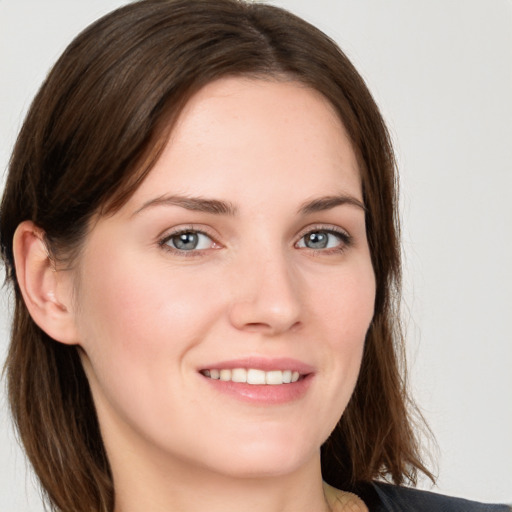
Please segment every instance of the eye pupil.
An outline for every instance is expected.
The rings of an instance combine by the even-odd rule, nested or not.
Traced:
[[[316,249],[323,248],[327,247],[328,243],[328,234],[324,232],[312,232],[314,233],[309,233],[306,237],[305,241],[305,245],[310,248]]]
[[[172,242],[174,246],[178,249],[183,250],[192,250],[196,248],[198,244],[199,239],[197,233],[189,232],[184,232],[186,233],[181,233],[172,237]]]

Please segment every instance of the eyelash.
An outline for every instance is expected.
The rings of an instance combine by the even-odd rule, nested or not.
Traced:
[[[348,233],[340,228],[319,225],[309,227],[299,236],[299,242],[294,243],[294,247],[309,234],[316,233],[325,233],[336,236],[340,242],[339,246],[331,248],[316,249],[305,247],[299,247],[299,249],[306,249],[314,254],[320,255],[341,254],[353,244],[353,239]],[[199,249],[185,250],[172,247],[168,243],[171,239],[180,235],[190,233],[206,236],[212,241],[212,244],[220,246],[215,237],[206,231],[193,226],[189,226],[185,228],[180,228],[167,234],[158,241],[158,245],[164,250],[172,254],[184,257],[198,257],[203,256],[208,249]]]

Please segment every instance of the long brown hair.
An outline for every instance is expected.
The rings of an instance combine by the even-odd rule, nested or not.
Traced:
[[[90,26],[71,43],[44,82],[31,107],[14,148],[1,208],[0,243],[7,276],[15,291],[15,307],[10,348],[6,364],[9,401],[18,432],[51,506],[56,510],[112,512],[114,505],[113,483],[88,383],[81,365],[77,347],[64,345],[50,338],[30,318],[16,280],[12,242],[15,228],[29,218],[44,232],[51,256],[71,263],[86,234],[92,215],[111,213],[123,205],[151,169],[167,137],[172,123],[190,96],[210,81],[233,74],[296,80],[322,93],[334,106],[348,132],[360,163],[368,238],[377,285],[374,317],[368,332],[360,375],[350,403],[331,436],[322,447],[322,470],[325,481],[342,488],[384,476],[397,483],[415,481],[418,470],[430,475],[420,459],[404,377],[403,348],[398,311],[400,284],[400,254],[396,199],[395,163],[388,133],[377,107],[359,74],[335,43],[313,26],[285,11],[268,5],[232,0],[143,0],[118,9]]]

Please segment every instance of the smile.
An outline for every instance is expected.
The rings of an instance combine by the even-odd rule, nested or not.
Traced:
[[[235,369],[207,369],[200,372],[203,375],[212,379],[228,382],[243,383],[254,385],[278,385],[294,383],[300,379],[301,375],[298,371],[286,370],[276,370],[266,371],[259,369],[233,368]]]

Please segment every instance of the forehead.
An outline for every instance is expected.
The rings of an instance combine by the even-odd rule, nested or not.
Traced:
[[[246,195],[259,196],[263,199],[270,189],[291,195],[295,190],[303,196],[329,193],[349,193],[361,199],[360,175],[357,160],[347,133],[332,105],[318,92],[297,82],[255,79],[237,77],[221,79],[207,85],[191,98],[175,123],[160,158],[133,197],[136,202],[148,200],[156,194],[174,193],[213,197],[226,195],[243,200]]]

